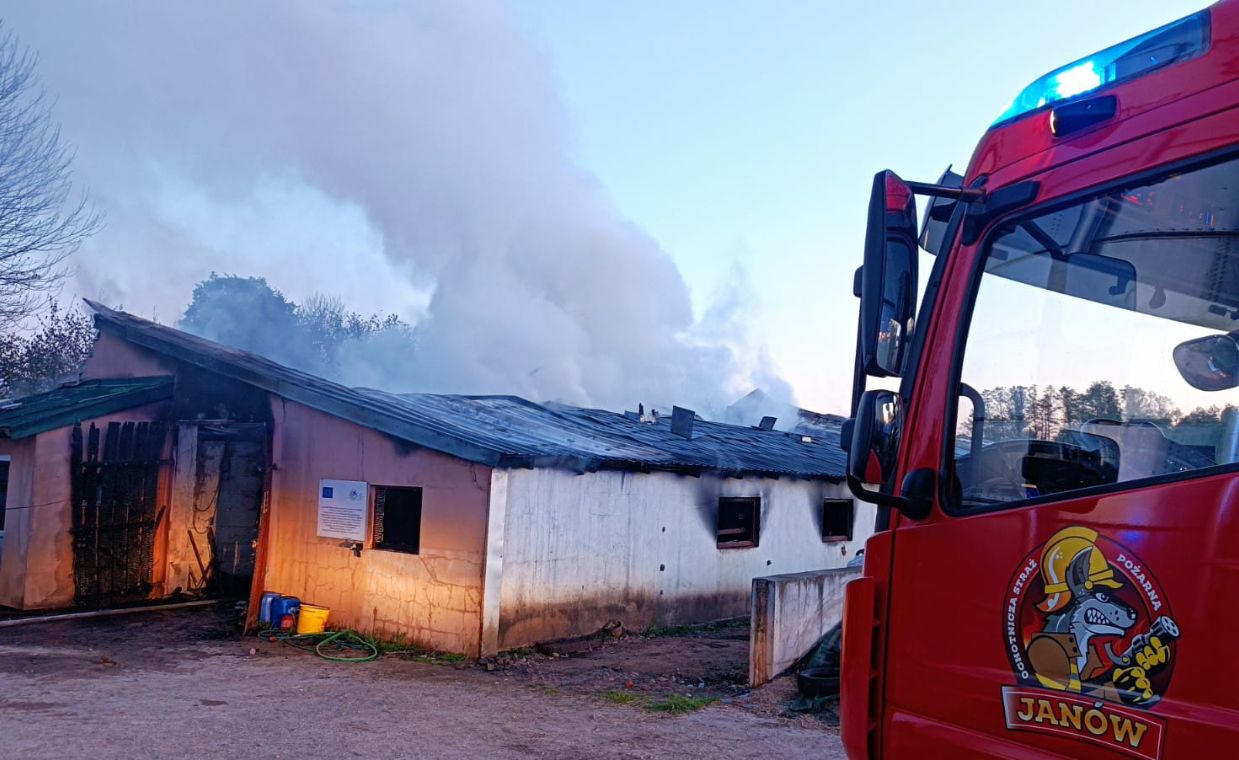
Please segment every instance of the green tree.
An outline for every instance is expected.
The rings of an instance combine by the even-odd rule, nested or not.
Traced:
[[[242,277],[212,273],[208,279],[199,283],[193,290],[191,302],[178,326],[187,331],[224,344],[266,355],[278,354],[288,357],[302,353],[306,341],[300,333],[295,305],[260,277]],[[299,357],[295,364],[305,364],[308,357]]]
[[[1043,388],[1033,386],[1028,389],[1027,416],[1033,437],[1043,440],[1052,440],[1057,437],[1062,427],[1061,404],[1060,395],[1053,386],[1047,386]]]
[[[346,310],[341,299],[315,294],[296,307],[296,318],[314,348],[315,354],[324,365],[334,368],[338,360],[339,349],[345,344],[362,342],[377,335],[385,333],[396,333],[412,342],[412,329],[393,314],[383,316],[376,314],[364,317],[358,313]]]
[[[1078,394],[1072,393],[1073,407],[1067,415],[1067,422],[1076,424],[1094,419],[1101,419],[1120,420],[1122,416],[1119,395],[1113,384],[1108,381],[1094,381],[1083,392]]]
[[[324,376],[337,376],[341,352],[382,336],[397,345],[413,346],[412,329],[394,315],[371,315],[367,317],[346,309],[339,299],[319,295],[311,296],[302,306],[292,302],[261,277],[241,277],[213,273],[194,288],[191,303],[177,326],[202,337],[252,352],[293,367]]]
[[[1175,404],[1166,396],[1132,386],[1125,386],[1120,393],[1124,420],[1147,420],[1166,425],[1172,424],[1180,416],[1180,412]]]

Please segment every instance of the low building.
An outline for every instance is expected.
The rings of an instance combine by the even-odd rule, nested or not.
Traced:
[[[100,334],[80,383],[0,409],[0,452],[10,457],[7,544],[0,558],[0,604],[25,608],[106,604],[138,596],[249,592],[252,604],[267,589],[331,608],[332,623],[433,648],[474,655],[592,632],[614,619],[631,628],[699,622],[747,614],[753,577],[844,566],[871,532],[874,516],[867,504],[856,509],[842,482],[844,463],[835,428],[815,435],[704,421],[684,409],[665,417],[530,402],[516,397],[397,394],[350,388],[93,303]],[[131,395],[89,410],[78,403],[110,389],[130,388]],[[14,422],[23,405],[49,410],[39,425],[24,428]]]
[[[155,555],[157,503],[167,504],[169,481],[159,463],[168,456],[165,431],[150,420],[163,420],[173,392],[173,377],[95,379],[0,405],[0,498],[4,498],[0,516],[0,605],[24,609],[51,608],[93,602],[87,596],[97,588],[88,578],[108,578],[109,586],[98,601],[105,603],[146,597],[153,589],[138,572],[126,573],[122,565],[130,556]],[[115,478],[101,476],[99,448],[106,442],[111,460],[120,459],[120,430],[127,430],[127,471],[131,476],[118,491]],[[83,477],[88,466],[94,470],[91,479],[97,490],[108,489],[107,502],[92,501],[89,512],[84,508]],[[95,430],[93,468],[86,447],[93,442],[80,436],[82,430]],[[98,556],[116,559],[116,569],[98,566]],[[116,430],[101,443],[99,431]],[[120,464],[109,464],[107,474],[115,474]],[[149,504],[150,515],[139,515],[138,510]],[[112,498],[122,490],[125,498]]]

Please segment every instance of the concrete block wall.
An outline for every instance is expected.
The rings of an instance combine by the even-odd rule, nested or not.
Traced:
[[[860,575],[860,568],[839,568],[753,578],[752,595],[749,679],[752,686],[764,684],[784,672],[809,651],[827,632],[842,620],[845,583]]]

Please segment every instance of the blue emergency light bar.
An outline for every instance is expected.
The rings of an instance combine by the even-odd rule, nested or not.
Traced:
[[[996,126],[1047,106],[1089,93],[1108,85],[1138,77],[1166,66],[1196,57],[1207,49],[1210,37],[1210,17],[1207,9],[1059,68],[1043,76],[1024,89],[994,123]]]

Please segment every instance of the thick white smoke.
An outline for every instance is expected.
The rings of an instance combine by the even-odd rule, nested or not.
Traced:
[[[41,54],[40,72],[77,154],[77,176],[107,216],[107,228],[78,254],[76,292],[173,323],[186,305],[192,285],[212,271],[263,276],[296,300],[316,291],[341,296],[354,310],[396,312],[418,325],[418,349],[371,350],[346,362],[344,380],[406,391],[517,393],[535,399],[631,408],[637,401],[694,404],[712,410],[759,382],[777,393],[787,388],[775,378],[761,378],[766,358],[738,322],[738,308],[719,307],[708,325],[694,324],[689,294],[674,263],[648,235],[616,214],[596,181],[571,161],[570,134],[545,59],[520,33],[508,8],[492,2],[271,2],[4,3],[3,16],[11,29]]]

